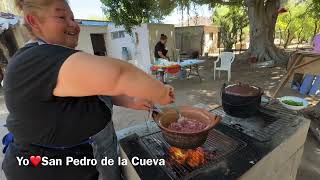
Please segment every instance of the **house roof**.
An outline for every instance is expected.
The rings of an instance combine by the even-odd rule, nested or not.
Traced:
[[[19,17],[9,13],[0,12],[0,33],[1,33],[5,30],[9,29],[9,28],[18,24],[19,22]]]
[[[202,27],[209,27],[218,28],[221,26],[213,25],[198,25],[194,26],[178,26],[174,28],[178,29],[182,28],[180,29],[185,28],[189,28]]]
[[[103,26],[101,27],[105,26],[108,26],[108,24],[112,23],[108,21],[92,20],[76,19],[76,20],[80,25],[89,26]]]

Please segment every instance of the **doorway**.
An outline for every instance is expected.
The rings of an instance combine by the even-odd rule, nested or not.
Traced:
[[[94,54],[100,56],[107,56],[107,52],[106,47],[104,34],[90,34],[92,44],[93,48]]]

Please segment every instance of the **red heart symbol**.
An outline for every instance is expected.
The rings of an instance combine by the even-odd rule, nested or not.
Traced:
[[[37,167],[40,163],[41,161],[41,157],[39,156],[30,156],[30,159],[31,163],[35,166],[33,167]]]

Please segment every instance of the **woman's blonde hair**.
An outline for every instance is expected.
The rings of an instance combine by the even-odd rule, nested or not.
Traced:
[[[16,0],[15,1],[16,8],[24,14],[27,15],[25,14],[31,13],[38,16],[39,17],[41,17],[41,12],[44,10],[54,2],[59,0]],[[26,26],[30,33],[32,33],[32,30],[30,26],[25,22],[24,25]],[[67,0],[61,0],[59,1],[63,1],[67,3],[68,3]]]
[[[15,0],[15,4],[18,10],[19,10],[25,13],[30,13],[30,12],[34,13],[38,13],[39,12],[43,9],[48,6],[56,0]]]

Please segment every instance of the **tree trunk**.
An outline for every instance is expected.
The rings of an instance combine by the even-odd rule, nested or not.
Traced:
[[[287,36],[284,44],[284,48],[288,48],[287,47],[291,42],[291,33],[289,29],[287,31]]]
[[[316,36],[318,32],[318,24],[319,20],[315,19],[314,24],[315,25],[313,35],[313,40],[315,36]]]
[[[277,11],[280,6],[279,0],[267,0],[266,2],[258,0],[245,0],[246,4],[248,8],[248,12],[250,29],[250,44],[248,52],[251,56],[257,57],[259,61],[268,61],[272,60],[276,62],[286,61],[287,57],[284,52],[277,48],[274,43],[275,35],[275,26],[277,19],[278,15],[278,11]]]
[[[242,28],[240,29],[239,41],[240,41],[240,52],[239,53],[241,53],[242,50],[242,36],[243,36],[243,29]],[[242,26],[241,26],[242,27]]]

